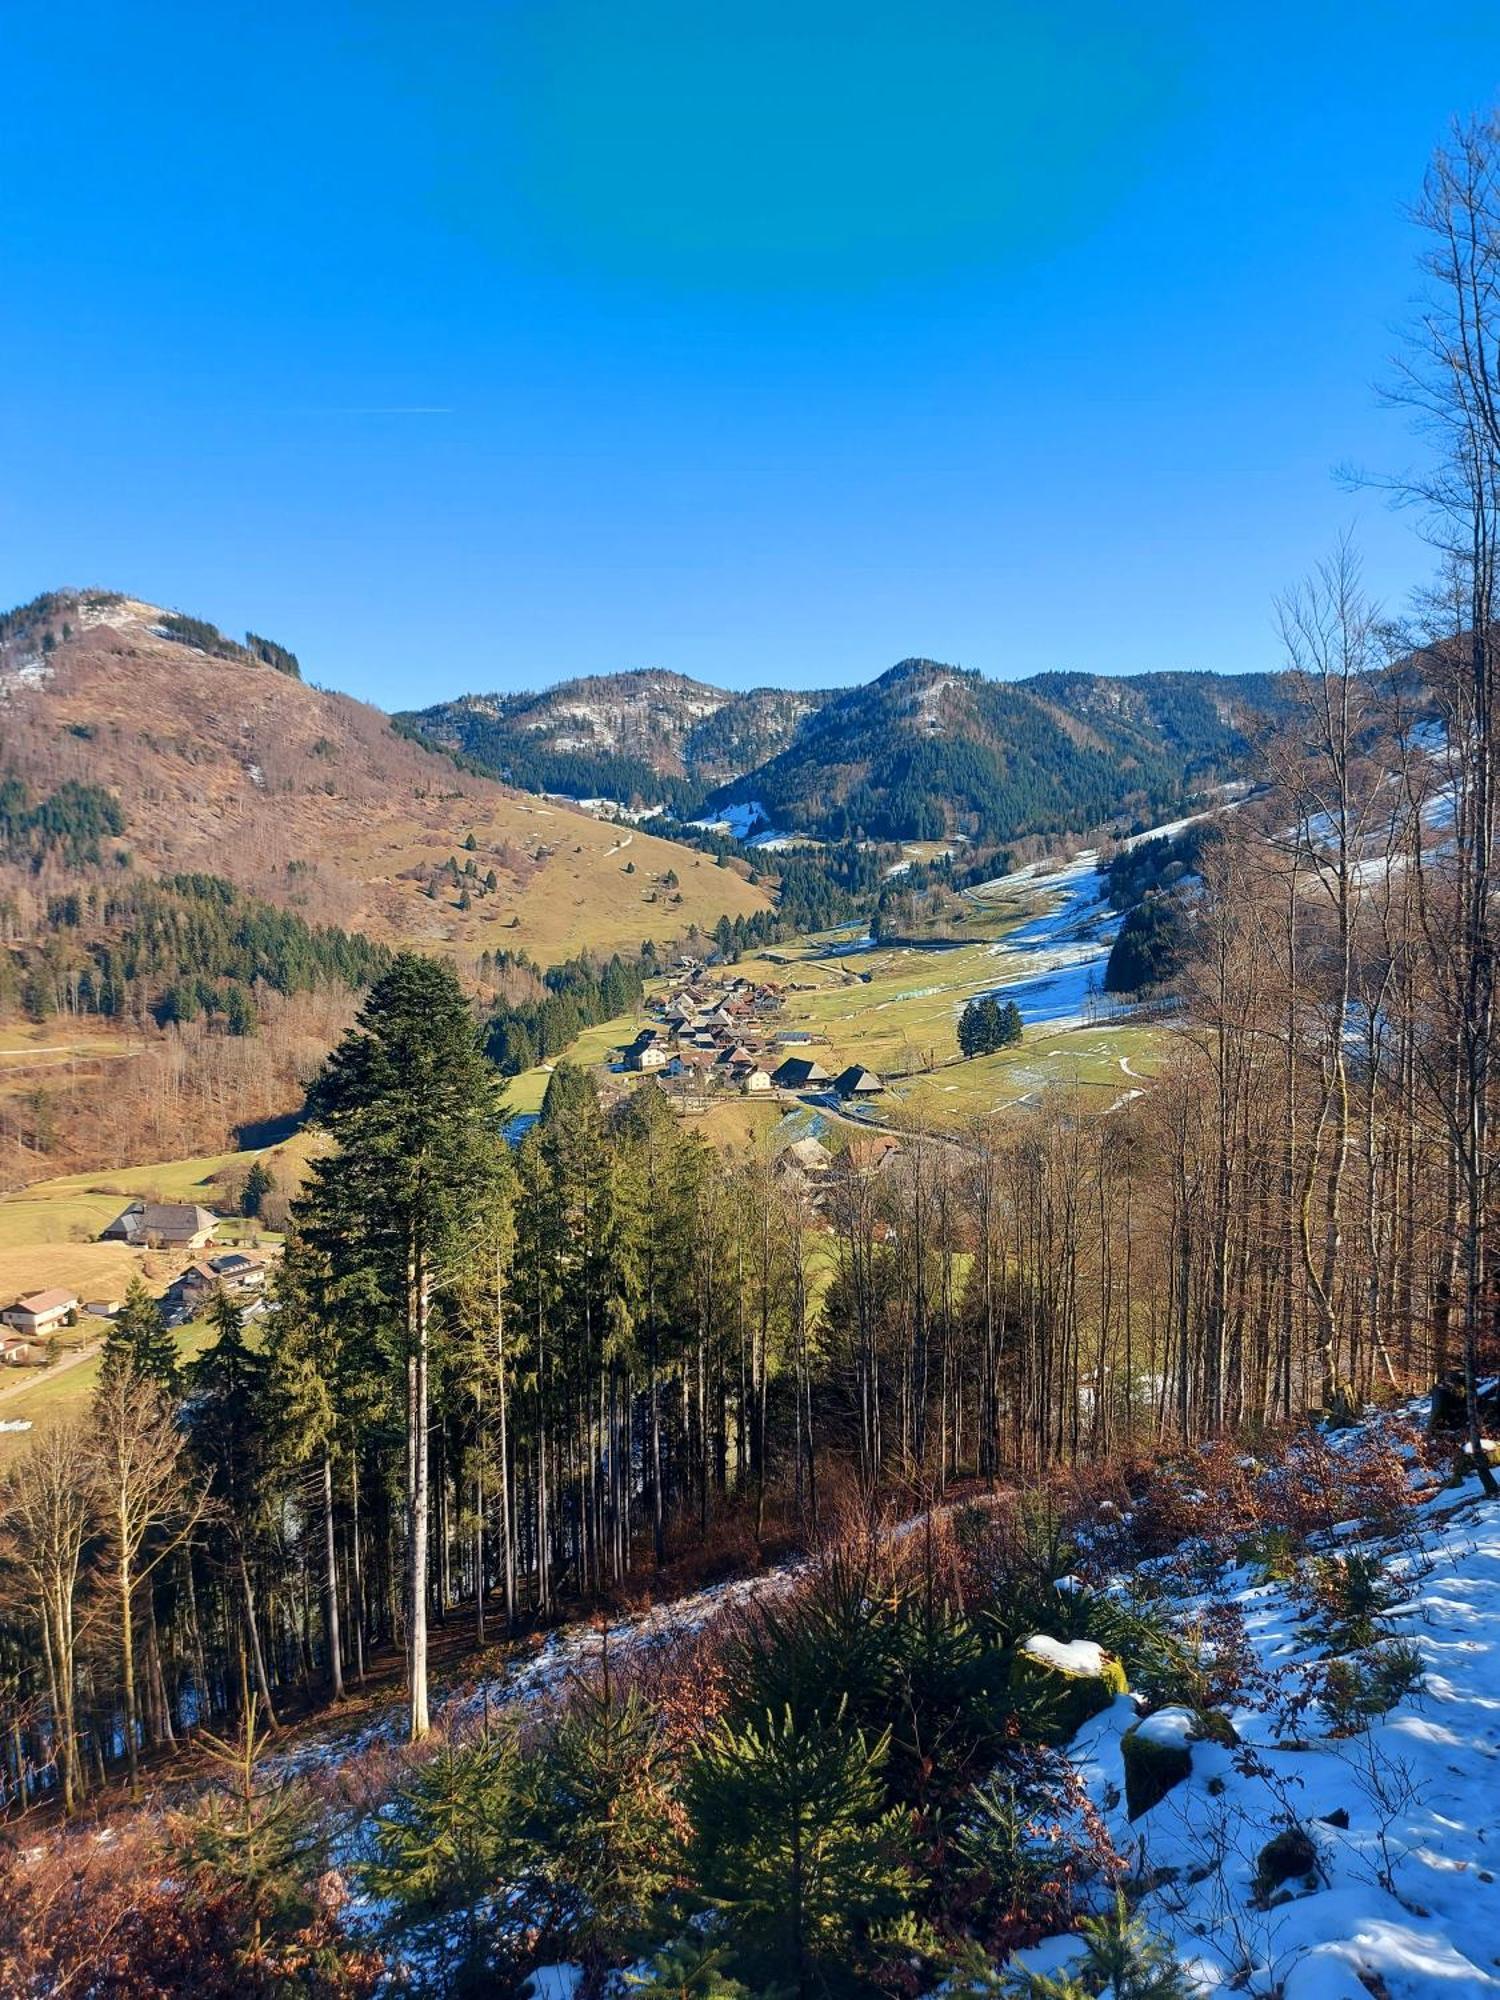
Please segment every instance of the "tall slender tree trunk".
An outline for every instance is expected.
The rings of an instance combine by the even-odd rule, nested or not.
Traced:
[[[335,1702],[343,1701],[345,1692],[343,1671],[339,1603],[339,1581],[336,1550],[331,1452],[325,1447],[322,1456],[322,1481],[325,1575],[325,1627],[330,1695]]]

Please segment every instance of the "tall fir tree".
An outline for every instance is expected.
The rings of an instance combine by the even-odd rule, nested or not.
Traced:
[[[238,1581],[248,1643],[257,1689],[270,1724],[277,1725],[273,1694],[260,1630],[251,1562],[267,1494],[266,1468],[271,1416],[268,1359],[246,1340],[242,1308],[221,1289],[211,1301],[208,1318],[216,1338],[193,1365],[190,1416],[192,1444],[209,1477],[211,1495],[219,1504],[221,1557]]]
[[[483,1054],[473,1019],[451,966],[403,952],[371,990],[355,1026],[329,1059],[311,1094],[311,1111],[336,1143],[333,1154],[313,1166],[304,1213],[323,1220],[324,1240],[342,1281],[361,1287],[377,1324],[386,1362],[400,1373],[405,1393],[406,1632],[410,1736],[416,1741],[428,1731],[429,1451],[432,1355],[439,1292],[458,1283],[480,1249],[480,1229],[501,1166],[501,1081]]]
[[[159,1307],[139,1273],[132,1275],[121,1308],[112,1321],[103,1346],[101,1370],[107,1377],[122,1373],[155,1379],[169,1394],[176,1394],[179,1384],[177,1347],[170,1331],[166,1328]]]

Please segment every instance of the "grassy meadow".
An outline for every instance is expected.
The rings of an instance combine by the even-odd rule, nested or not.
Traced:
[[[1035,976],[1035,963],[1007,951],[1007,935],[1047,905],[1045,880],[973,900],[948,937],[857,949],[858,931],[847,928],[779,945],[740,961],[735,970],[756,981],[777,983],[786,995],[775,1029],[806,1033],[811,1039],[786,1051],[814,1057],[833,1073],[858,1061],[885,1077],[890,1093],[873,1108],[877,1118],[950,1129],[981,1115],[1024,1110],[1056,1085],[1077,1090],[1088,1108],[1107,1109],[1149,1085],[1170,1044],[1166,1030],[1127,1019],[1027,1027],[1020,1045],[993,1056],[962,1060],[957,1045],[957,1020],[966,1002],[1011,977]],[[784,1106],[727,1097],[690,1117],[690,1123],[727,1149],[762,1143]],[[606,1066],[639,1023],[624,1015],[587,1030],[568,1051],[568,1059],[590,1066]],[[516,1112],[534,1112],[542,1102],[550,1069],[543,1065],[510,1082],[507,1103]]]

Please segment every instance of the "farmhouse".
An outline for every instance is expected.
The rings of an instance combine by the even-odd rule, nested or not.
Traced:
[[[227,1289],[248,1291],[263,1289],[266,1277],[266,1266],[262,1259],[240,1252],[228,1252],[209,1260],[208,1267]]]
[[[776,1088],[798,1091],[829,1083],[830,1073],[814,1058],[791,1057],[784,1060],[772,1074],[771,1081]]]
[[[169,1323],[193,1316],[215,1292],[221,1289],[232,1296],[241,1297],[263,1290],[267,1270],[262,1260],[237,1252],[229,1252],[215,1258],[195,1261],[171,1285],[161,1301],[163,1312]]]
[[[32,1338],[44,1338],[68,1322],[70,1316],[77,1312],[80,1302],[76,1296],[64,1289],[51,1289],[24,1295],[0,1312],[0,1320],[18,1334]]]
[[[850,1173],[861,1176],[879,1173],[901,1152],[900,1142],[889,1133],[876,1133],[867,1137],[863,1135],[853,1138],[841,1158]]]
[[[834,1081],[834,1088],[840,1098],[845,1100],[869,1098],[882,1093],[884,1086],[879,1076],[861,1064],[851,1064]]]
[[[743,1092],[747,1094],[757,1094],[771,1090],[771,1078],[766,1071],[758,1066],[753,1066],[742,1072],[736,1072]]]
[[[668,1052],[657,1043],[653,1042],[640,1046],[632,1046],[625,1054],[625,1068],[635,1072],[647,1073],[664,1069],[669,1061]]]
[[[0,1366],[15,1367],[45,1365],[50,1358],[49,1350],[44,1343],[17,1333],[0,1334]]]
[[[135,1200],[101,1233],[101,1241],[123,1241],[131,1245],[197,1249],[212,1241],[217,1227],[217,1219],[202,1207],[192,1204],[175,1204]]]

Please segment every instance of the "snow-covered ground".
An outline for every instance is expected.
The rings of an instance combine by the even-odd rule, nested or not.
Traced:
[[[1216,1604],[1239,1607],[1255,1666],[1243,1698],[1227,1709],[1240,1743],[1192,1742],[1190,1775],[1132,1823],[1126,1817],[1121,1739],[1138,1717],[1127,1695],[1081,1730],[1068,1751],[1138,1883],[1155,1881],[1140,1910],[1202,1984],[1288,2000],[1463,2000],[1500,1989],[1500,1504],[1479,1499],[1472,1480],[1464,1493],[1442,1488],[1420,1503],[1413,1532],[1391,1543],[1351,1525],[1337,1541],[1342,1551],[1374,1555],[1400,1598],[1380,1620],[1382,1640],[1408,1642],[1420,1654],[1426,1685],[1347,1733],[1337,1733],[1315,1696],[1328,1652],[1305,1592],[1231,1564],[1207,1579],[1201,1595],[1170,1607],[1188,1618]],[[1309,1837],[1315,1865],[1269,1894],[1256,1883],[1257,1860],[1271,1837],[1295,1826]],[[1189,1730],[1192,1718],[1177,1710],[1152,1726]]]
[[[693,821],[692,825],[704,830],[724,834],[752,847],[779,849],[796,842],[798,836],[774,827],[764,806],[757,799],[730,803],[717,814]]]
[[[998,1000],[1015,1002],[1026,1025],[1071,1026],[1083,1022],[1102,991],[1104,969],[1123,918],[1107,901],[1105,878],[1098,871],[1098,853],[1088,848],[1058,869],[1035,863],[984,885],[972,894],[986,903],[1029,897],[1046,898],[1046,905],[992,948],[1003,964],[1003,976],[993,990]]]

